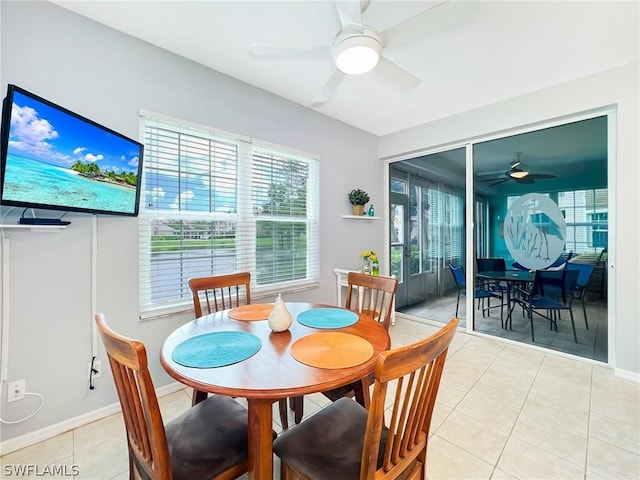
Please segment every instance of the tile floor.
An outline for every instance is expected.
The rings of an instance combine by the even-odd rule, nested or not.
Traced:
[[[572,309],[574,317],[578,341],[575,343],[568,312],[563,312],[558,322],[558,331],[551,331],[547,320],[534,315],[535,342],[531,341],[530,323],[520,308],[514,308],[510,328],[502,329],[500,319],[500,308],[493,308],[487,317],[483,317],[479,310],[474,310],[475,331],[527,344],[532,344],[606,363],[608,358],[608,315],[606,302],[587,300],[586,308],[590,329],[586,329],[582,308],[579,301],[575,301]],[[417,320],[446,322],[456,312],[456,293],[432,299],[402,308],[400,312],[413,316]],[[466,300],[463,296],[460,301],[458,316],[461,326],[466,325]],[[504,315],[505,321],[509,313],[505,305]]]
[[[640,479],[640,384],[613,376],[611,369],[494,340],[458,332],[451,346],[432,423],[432,436],[429,444],[427,475],[429,479],[587,479]],[[22,464],[49,465],[53,464],[78,465],[77,479],[128,479],[127,458],[123,424],[120,415],[113,415],[0,458],[3,476],[7,466]],[[393,346],[408,344],[435,331],[437,327],[399,317],[391,330]],[[161,398],[161,406],[166,422],[190,406],[190,391],[182,390]],[[320,394],[305,397],[305,416],[311,415],[329,402]],[[279,419],[275,404],[274,419]]]

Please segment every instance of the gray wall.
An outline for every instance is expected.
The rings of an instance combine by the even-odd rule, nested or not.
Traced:
[[[4,95],[7,83],[14,83],[122,133],[138,138],[138,109],[150,110],[316,154],[320,157],[321,237],[321,288],[288,296],[287,300],[335,301],[335,279],[331,267],[357,265],[362,249],[384,250],[383,221],[349,221],[339,217],[350,212],[346,193],[357,186],[369,191],[379,215],[383,214],[384,195],[383,166],[377,158],[392,156],[566,115],[606,105],[618,105],[617,174],[613,188],[619,233],[615,240],[615,257],[623,260],[626,268],[613,271],[615,316],[609,327],[615,329],[616,368],[640,374],[637,345],[639,303],[638,206],[638,64],[620,68],[377,139],[373,136],[107,28],[48,3],[32,2],[0,2],[1,40],[0,84]],[[44,394],[46,402],[42,411],[26,422],[1,428],[0,441],[15,440],[117,402],[108,371],[96,381],[97,389],[89,392],[85,370],[91,354],[91,216],[69,213],[73,225],[59,233],[4,232],[11,242],[11,259],[2,269],[10,269],[10,318],[10,322],[9,380],[26,378],[27,390]],[[98,261],[97,266],[98,310],[104,312],[112,325],[121,332],[146,342],[157,387],[171,382],[159,365],[158,352],[165,335],[189,318],[189,314],[142,322],[138,321],[137,219],[102,216],[97,218]],[[30,412],[28,400],[7,405],[6,388],[2,389],[0,407],[3,418],[15,418]],[[17,212],[10,214],[6,223],[15,223]]]
[[[553,119],[561,119],[580,113],[585,113],[606,107],[616,107],[614,134],[608,140],[614,154],[609,156],[609,287],[609,302],[614,308],[609,317],[609,332],[613,334],[610,351],[612,364],[621,374],[640,379],[640,352],[638,348],[640,336],[640,325],[638,321],[640,281],[640,223],[638,213],[640,201],[639,139],[639,62],[623,66],[491,105],[380,138],[380,156],[392,158],[406,152],[420,151],[433,146],[480,138],[502,132],[509,135],[515,129],[534,126]]]
[[[1,81],[3,97],[8,83],[15,84],[133,138],[139,138],[139,109],[150,110],[307,152],[320,157],[321,245],[321,288],[289,295],[285,299],[332,303],[336,302],[334,267],[358,266],[360,251],[384,249],[383,221],[364,222],[341,219],[341,215],[351,213],[346,193],[357,187],[366,189],[381,214],[384,199],[383,166],[378,160],[376,137],[120,33],[46,2],[1,2]],[[87,365],[91,358],[91,262],[92,218],[88,215],[70,213],[65,217],[73,223],[60,233],[39,233],[5,230],[11,244],[10,262],[2,267],[10,270],[9,286],[10,316],[1,321],[10,321],[9,380],[26,379],[27,389],[45,396],[44,409],[25,423],[2,426],[0,440],[5,441],[88,413],[117,401],[108,368],[96,382],[97,390],[88,390]],[[142,322],[138,321],[138,219],[97,216],[97,306],[116,330],[146,342],[156,387],[171,383],[158,361],[159,348],[167,334],[192,316],[181,315]],[[2,388],[0,404],[3,419],[19,418],[31,412],[36,398],[6,405],[6,385]],[[20,208],[11,212],[4,223],[16,223]],[[105,368],[107,362],[99,346]]]

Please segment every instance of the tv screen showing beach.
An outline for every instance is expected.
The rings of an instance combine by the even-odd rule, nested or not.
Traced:
[[[4,120],[9,121],[8,138],[4,139],[6,151],[3,167],[2,204],[37,208],[126,215],[137,215],[138,211],[140,166],[143,148],[141,144],[65,109],[16,87],[10,86],[9,102],[5,102],[5,108],[10,108],[10,118],[5,111]]]

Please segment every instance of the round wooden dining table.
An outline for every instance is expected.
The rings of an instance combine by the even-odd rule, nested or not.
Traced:
[[[180,327],[170,334],[163,344],[160,355],[161,364],[171,377],[184,384],[202,391],[226,396],[247,398],[248,408],[248,474],[251,479],[273,479],[273,455],[272,451],[273,431],[272,404],[281,399],[325,391],[355,382],[361,387],[356,389],[359,403],[367,404],[369,391],[367,377],[373,371],[378,354],[390,348],[390,336],[383,326],[366,315],[358,313],[358,320],[352,325],[337,329],[314,328],[301,324],[298,320],[298,315],[311,309],[324,308],[336,309],[341,307],[313,303],[287,302],[286,306],[292,316],[292,324],[287,331],[276,333],[270,329],[267,320],[237,320],[229,316],[230,309],[200,317]],[[225,366],[210,368],[192,368],[176,362],[173,358],[174,349],[187,339],[213,332],[246,332],[254,335],[261,341],[261,347],[254,355],[240,362]],[[300,362],[292,355],[291,348],[296,341],[321,332],[337,332],[351,334],[370,343],[372,350],[371,356],[362,363],[344,368],[319,368]],[[343,348],[337,352],[348,365],[351,348]]]

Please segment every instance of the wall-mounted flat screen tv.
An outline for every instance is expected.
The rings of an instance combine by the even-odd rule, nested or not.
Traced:
[[[143,145],[112,130],[14,85],[8,85],[7,95],[3,103],[2,126],[0,132],[1,189],[0,204],[18,207],[130,216],[137,216],[139,205]]]

